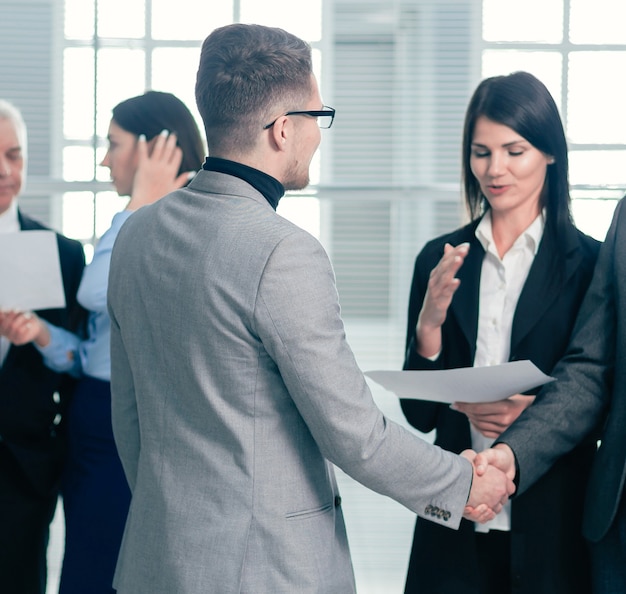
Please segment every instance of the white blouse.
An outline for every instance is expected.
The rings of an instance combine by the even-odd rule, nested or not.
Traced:
[[[474,366],[478,367],[502,364],[509,361],[512,324],[517,303],[540,243],[545,225],[544,213],[540,214],[518,238],[502,259],[498,255],[493,238],[490,211],[488,211],[477,227],[476,236],[485,250],[481,273],[479,300],[478,330]],[[501,512],[490,522],[475,525],[476,532],[487,532],[491,529],[510,531],[510,503],[507,503]],[[484,436],[470,424],[473,450],[479,452],[490,446],[494,440]]]

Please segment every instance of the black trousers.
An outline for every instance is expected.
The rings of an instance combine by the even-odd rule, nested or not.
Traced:
[[[481,594],[511,594],[511,543],[510,532],[506,531],[492,530],[486,533],[476,532],[476,547],[478,558],[478,565],[481,582]]]
[[[49,535],[49,527],[55,512],[57,497],[56,493],[44,498],[38,494],[30,484],[6,445],[0,442],[0,593],[5,594],[44,594],[46,589],[47,573],[47,561],[46,557]]]

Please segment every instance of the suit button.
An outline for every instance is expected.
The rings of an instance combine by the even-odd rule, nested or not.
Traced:
[[[336,495],[334,499],[334,505],[335,507],[339,507],[341,505],[342,501],[342,500],[341,496],[337,495]]]

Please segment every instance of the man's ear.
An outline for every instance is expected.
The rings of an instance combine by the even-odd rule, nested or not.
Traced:
[[[285,149],[288,143],[290,137],[291,129],[289,117],[281,116],[275,122],[270,131],[271,137],[276,149],[281,151]]]

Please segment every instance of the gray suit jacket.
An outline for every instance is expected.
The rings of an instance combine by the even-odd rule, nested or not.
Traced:
[[[540,391],[536,400],[499,439],[514,450],[519,466],[519,494],[550,468],[557,458],[586,438],[593,437],[601,429],[601,444],[596,454],[588,486],[582,531],[589,540],[598,541],[605,535],[614,520],[623,491],[626,466],[626,367],[622,363],[626,358],[626,213],[623,198],[616,209],[612,223],[600,251],[591,285],[581,306],[567,352],[551,374],[558,379]]]
[[[260,193],[239,178],[202,170],[190,185],[135,213],[122,228],[113,250],[109,286],[109,308],[112,320],[112,390],[114,435],[133,495],[115,580],[119,594],[353,593],[354,579],[332,462],[369,488],[392,497],[420,515],[455,528],[459,524],[471,481],[470,463],[429,444],[385,418],[375,404],[345,337],[331,264],[318,240],[278,215]]]

